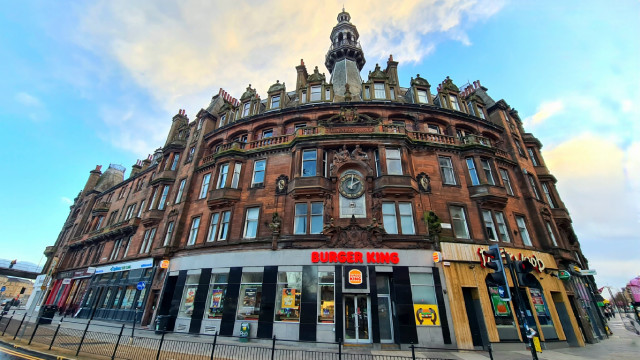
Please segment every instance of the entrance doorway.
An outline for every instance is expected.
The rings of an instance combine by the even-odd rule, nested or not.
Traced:
[[[344,295],[344,325],[345,343],[371,343],[371,323],[369,314],[370,302],[367,295],[352,295]]]

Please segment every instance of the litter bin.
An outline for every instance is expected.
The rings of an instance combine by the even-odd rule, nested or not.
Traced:
[[[161,334],[166,331],[170,317],[170,315],[158,315],[157,317],[156,315],[155,328],[155,333],[157,334]]]
[[[41,314],[38,321],[39,324],[51,324],[53,318],[55,314],[58,310],[58,306],[56,305],[44,305],[42,309]]]
[[[240,336],[239,341],[244,343],[248,342],[250,331],[250,323],[246,322],[242,322],[240,328]]]

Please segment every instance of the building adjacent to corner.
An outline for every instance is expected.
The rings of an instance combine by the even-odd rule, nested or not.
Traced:
[[[134,165],[128,179],[119,165],[94,169],[73,205],[55,245],[45,249],[48,256],[45,304],[55,304],[74,316],[149,323],[158,315],[169,316],[169,331],[238,335],[242,323],[251,323],[250,337],[371,344],[391,344],[472,349],[494,343],[522,343],[513,307],[495,296],[496,287],[488,281],[482,251],[497,243],[515,258],[536,259],[535,284],[518,289],[526,299],[527,319],[548,346],[581,346],[602,337],[603,320],[597,306],[592,308],[594,284],[591,276],[560,280],[559,271],[588,267],[571,224],[571,220],[540,153],[541,142],[523,129],[518,113],[503,100],[495,101],[478,81],[458,87],[448,76],[434,88],[420,74],[401,84],[397,72],[398,64],[391,55],[383,68],[377,64],[364,80],[360,73],[366,63],[357,28],[343,10],[331,32],[325,63],[329,76],[316,67],[310,73],[302,60],[296,68],[296,83],[290,88],[276,80],[263,98],[249,85],[238,100],[221,89],[191,122],[182,109],[173,118],[165,144],[145,160]]]

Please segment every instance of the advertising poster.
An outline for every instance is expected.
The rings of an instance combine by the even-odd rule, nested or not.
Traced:
[[[223,294],[223,289],[214,289],[212,290],[211,299],[211,303],[210,308],[212,309],[216,309],[220,308],[222,304],[221,305]]]
[[[183,309],[186,315],[190,315],[193,313],[195,296],[196,291],[196,287],[188,287],[186,291],[186,294],[184,303],[184,307]],[[126,294],[125,297],[126,299]]]
[[[295,304],[295,300],[296,290],[291,288],[284,288],[282,291],[282,299],[281,308],[284,309],[297,309],[297,306]]]
[[[245,291],[243,299],[243,307],[252,309],[256,307],[255,306],[257,301],[257,289],[255,288],[246,288]]]
[[[440,326],[440,319],[438,313],[438,306],[433,304],[414,304],[414,311],[416,323],[417,326]]]
[[[498,287],[488,287],[493,306],[493,309],[496,316],[510,316],[510,308],[508,303],[502,300],[499,294]]]
[[[540,290],[535,288],[529,288],[533,304],[535,308],[536,313],[540,316],[546,316],[546,312],[543,298]]]

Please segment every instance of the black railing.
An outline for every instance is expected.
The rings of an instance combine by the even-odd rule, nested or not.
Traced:
[[[192,334],[161,332],[136,328],[135,336],[130,336],[123,325],[110,325],[64,320],[47,322],[54,319],[37,318],[35,322],[25,320],[26,316],[0,317],[0,333],[5,337],[30,345],[40,344],[61,354],[78,355],[82,353],[101,356],[105,358],[133,360],[162,359],[207,360],[220,359],[281,360],[321,360],[375,360],[446,359],[441,353],[447,354],[461,349],[449,348],[429,348],[410,345],[407,351],[393,351],[386,354],[373,354],[370,350],[359,348],[345,349],[342,342],[312,342],[278,339],[274,336],[271,340],[267,339],[251,339],[252,343],[239,343],[239,337],[204,334]],[[493,359],[491,348],[488,348],[489,357]],[[431,357],[434,350],[441,355]]]

